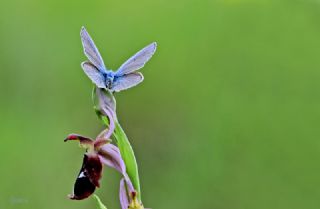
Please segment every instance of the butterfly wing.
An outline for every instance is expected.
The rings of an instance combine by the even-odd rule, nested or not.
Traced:
[[[113,91],[118,92],[132,87],[137,85],[138,84],[143,81],[144,77],[143,76],[140,72],[135,72],[128,74],[118,77],[117,76],[113,82],[112,87],[110,90]]]
[[[100,71],[102,71],[106,69],[102,58],[90,35],[89,34],[86,30],[85,27],[82,27],[80,34],[84,51],[84,53],[92,64],[97,67]]]
[[[156,42],[153,42],[138,52],[133,56],[126,61],[126,62],[122,64],[116,73],[117,76],[120,76],[131,73],[138,70],[144,66],[146,62],[150,59],[155,52],[157,46]]]
[[[86,74],[91,80],[98,88],[106,88],[105,79],[103,75],[93,64],[88,61],[84,61],[86,62],[82,62],[81,65],[83,69]]]

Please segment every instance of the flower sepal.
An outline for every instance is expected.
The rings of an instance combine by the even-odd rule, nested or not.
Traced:
[[[94,141],[92,139],[76,134],[69,134],[64,141],[64,142],[71,141],[79,141],[79,145],[80,147],[85,149],[88,150],[93,150],[94,148]]]

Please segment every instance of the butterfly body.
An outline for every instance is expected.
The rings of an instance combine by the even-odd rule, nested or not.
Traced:
[[[106,88],[111,89],[112,87],[112,85],[114,77],[109,75],[108,74],[106,81]]]
[[[107,69],[104,64],[103,60],[99,52],[92,39],[84,27],[83,27],[80,34],[85,54],[89,60],[84,62],[81,64],[84,71],[87,75],[98,88],[103,88],[107,89],[112,92],[118,92],[132,87],[138,84],[143,81],[144,77],[141,73],[137,71],[145,65],[147,61],[151,58],[154,53],[156,49],[156,42],[150,44],[138,52],[119,67],[117,71],[112,71]]]
[[[105,70],[107,71],[100,73],[102,74],[105,85],[105,89],[106,88],[110,89],[112,87],[112,83],[113,83],[115,77],[115,73],[114,72],[110,70]]]

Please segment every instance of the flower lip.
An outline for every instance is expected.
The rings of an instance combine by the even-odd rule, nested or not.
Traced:
[[[75,183],[74,185],[73,194],[68,195],[69,198],[73,200],[81,200],[86,198],[93,194],[96,188],[100,186],[99,182],[101,178],[102,174],[102,164],[99,158],[96,154],[84,154],[83,163]]]
[[[83,175],[80,179],[81,172],[74,185],[74,190],[73,194],[68,195],[69,198],[73,200],[81,200],[86,198],[90,196],[95,191],[96,187],[90,180],[86,175],[85,177],[83,173],[82,175]]]
[[[92,183],[97,187],[100,187],[100,183],[99,182],[102,176],[102,172],[103,168],[102,163],[98,155],[94,153],[95,154],[87,154],[89,153],[85,154],[86,161],[84,163],[83,167],[85,172],[89,178]]]

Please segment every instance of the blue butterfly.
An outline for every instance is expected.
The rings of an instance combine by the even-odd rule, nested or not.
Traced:
[[[112,92],[118,92],[132,87],[138,84],[143,81],[144,77],[141,73],[136,71],[142,68],[145,64],[152,56],[155,53],[157,45],[155,41],[138,52],[119,67],[119,69],[115,72],[106,68],[104,64],[103,60],[99,52],[92,39],[84,27],[82,27],[80,34],[84,50],[84,53],[89,60],[82,63],[81,65],[83,69],[86,74],[98,88],[104,88],[109,90]]]

